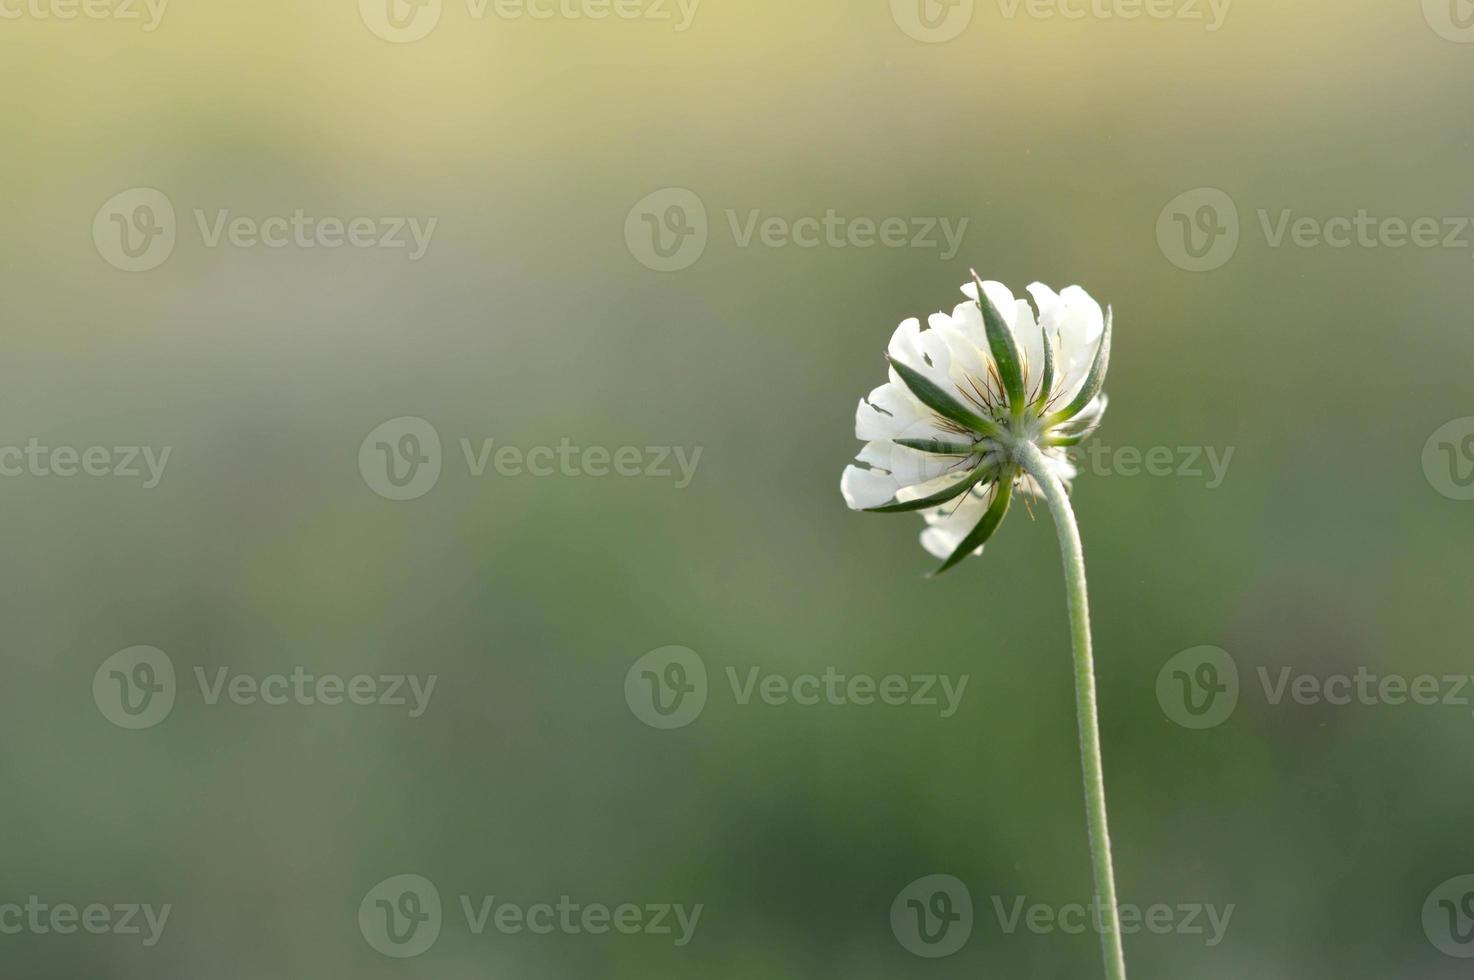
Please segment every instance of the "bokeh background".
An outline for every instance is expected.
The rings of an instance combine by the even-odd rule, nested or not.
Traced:
[[[838,496],[856,399],[881,380],[883,345],[899,319],[953,306],[970,265],[1008,284],[1078,282],[1117,311],[1104,446],[1234,448],[1226,478],[1086,472],[1074,487],[1091,575],[1107,773],[1123,901],[1235,906],[1226,938],[1139,934],[1126,940],[1134,977],[1461,977],[1469,968],[1429,940],[1424,903],[1442,882],[1474,871],[1470,706],[1270,704],[1256,674],[1469,674],[1472,504],[1442,491],[1423,449],[1444,422],[1474,415],[1474,248],[1272,247],[1258,216],[1474,217],[1473,54],[1457,2],[1237,2],[1222,21],[1039,17],[982,1],[950,41],[919,41],[902,2],[703,0],[685,31],[673,21],[485,16],[449,0],[429,35],[403,44],[374,32],[372,4],[173,0],[159,22],[44,18],[16,2],[0,22],[5,151],[0,154],[0,445],[172,447],[164,479],[0,477],[6,672],[0,687],[0,902],[171,904],[160,942],[119,935],[0,934],[2,974],[27,978],[1098,977],[1096,937],[1001,929],[992,902],[1081,903],[1090,891],[1061,570],[1048,514],[1016,512],[984,557],[930,582],[916,518],[851,514]],[[696,937],[470,934],[460,895],[514,902],[703,903]],[[737,703],[728,670],[969,675],[962,708]],[[430,250],[208,247],[194,214],[434,217]],[[193,673],[436,674],[430,708],[206,704]],[[702,447],[695,479],[470,475],[458,440],[517,446]],[[739,246],[727,217],[824,215],[969,220],[962,249]],[[434,881],[447,908],[439,942],[415,959],[383,957],[359,933],[359,902],[384,878],[412,872]],[[892,935],[891,900],[914,879],[941,872],[967,884],[978,912],[969,942],[944,960],[915,957]],[[178,673],[178,703],[161,725],[128,731],[110,722],[91,693],[94,674],[114,652],[140,644],[166,651]],[[678,731],[648,727],[624,697],[630,665],[667,644],[695,650],[711,676],[705,711]],[[426,419],[444,442],[439,483],[410,502],[377,494],[358,465],[364,436],[401,415]],[[1233,716],[1204,731],[1175,724],[1156,693],[1167,660],[1201,644],[1229,652],[1243,681]],[[157,269],[120,271],[93,222],[114,194],[157,188],[177,210],[177,243]],[[665,188],[688,188],[707,212],[705,251],[684,269],[656,272],[624,233],[638,202]],[[1170,202],[1200,187],[1227,193],[1240,221],[1238,248],[1213,269],[1192,273],[1157,228]]]

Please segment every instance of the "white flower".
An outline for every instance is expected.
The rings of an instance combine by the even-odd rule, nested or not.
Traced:
[[[941,571],[980,551],[1005,515],[1015,487],[1036,496],[1042,491],[1019,463],[1019,448],[1028,443],[1040,449],[1053,473],[1066,483],[1075,475],[1065,451],[1088,437],[1098,425],[1108,402],[1102,389],[1110,352],[1110,316],[1081,288],[1073,285],[1058,293],[1038,282],[1028,287],[1034,307],[999,283],[976,280],[962,287],[969,299],[949,313],[932,314],[925,328],[914,318],[901,323],[888,345],[889,381],[871,392],[856,408],[856,437],[866,442],[855,464],[846,468],[840,487],[851,509],[884,512],[919,511],[929,525],[920,538],[925,549],[944,561]]]

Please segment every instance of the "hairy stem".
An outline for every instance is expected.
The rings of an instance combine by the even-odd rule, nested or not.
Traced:
[[[1016,446],[1013,455],[1044,491],[1056,528],[1064,566],[1073,648],[1079,737],[1096,896],[1099,903],[1102,947],[1107,980],[1125,980],[1126,973],[1108,825],[1088,603],[1088,595],[1083,550],[1075,516],[1066,489],[1051,470],[1042,452],[1033,443],[1024,442]]]

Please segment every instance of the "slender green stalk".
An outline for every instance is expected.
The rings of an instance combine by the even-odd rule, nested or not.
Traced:
[[[1041,451],[1029,441],[1022,441],[1015,446],[1014,456],[1044,491],[1055,524],[1063,559],[1073,646],[1079,736],[1096,895],[1101,907],[1100,921],[1102,948],[1108,980],[1127,980],[1108,826],[1088,604],[1088,596],[1083,551],[1075,516],[1066,489],[1050,469]]]

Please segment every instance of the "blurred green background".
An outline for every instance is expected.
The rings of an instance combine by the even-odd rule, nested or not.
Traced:
[[[1270,704],[1256,674],[1469,674],[1471,503],[1439,491],[1422,458],[1436,428],[1474,413],[1474,247],[1273,247],[1258,214],[1474,217],[1473,51],[1434,1],[1236,3],[1221,21],[1042,17],[983,1],[950,41],[919,41],[902,2],[704,0],[690,20],[503,17],[448,0],[427,36],[403,44],[375,33],[373,4],[173,1],[153,30],[122,18],[59,20],[13,0],[0,24],[0,82],[6,90],[0,238],[0,446],[172,447],[162,480],[21,474],[0,478],[7,672],[0,691],[4,808],[0,902],[171,904],[163,936],[0,934],[0,974],[30,978],[1099,977],[1096,937],[1000,927],[992,902],[1082,903],[1090,889],[1062,579],[1049,516],[1016,513],[983,557],[931,582],[916,519],[851,514],[838,496],[856,400],[883,379],[882,349],[897,321],[952,306],[970,265],[1013,286],[1080,283],[1117,312],[1105,447],[1234,447],[1225,479],[1084,472],[1074,488],[1090,569],[1109,793],[1123,901],[1235,907],[1222,943],[1185,933],[1128,937],[1133,977],[1459,977],[1469,968],[1432,943],[1424,905],[1440,882],[1473,872],[1474,722],[1466,706]],[[471,934],[458,897],[705,906],[690,944],[655,935]],[[391,706],[206,703],[194,676],[196,673],[435,674],[439,682],[422,717]],[[725,675],[755,668],[778,674],[968,674],[962,708],[738,703]],[[291,215],[436,218],[430,249],[209,247],[194,214]],[[515,446],[702,447],[695,479],[470,474],[459,439]],[[968,219],[962,249],[740,246],[728,218],[824,216]],[[383,957],[359,931],[359,904],[380,881],[405,873],[433,880],[446,907],[439,941],[416,958]],[[964,881],[977,909],[970,941],[945,959],[913,957],[892,932],[890,903],[911,881],[938,872]],[[112,724],[90,691],[105,659],[136,644],[165,650],[179,676],[176,706],[160,725],[133,731]],[[649,727],[625,698],[625,673],[647,652],[673,644],[696,651],[711,678],[705,711],[677,731]],[[417,500],[386,500],[359,468],[360,444],[381,422],[423,417],[443,440],[441,478]],[[1200,644],[1228,650],[1243,682],[1233,716],[1205,731],[1175,724],[1156,693],[1167,660]],[[157,188],[177,212],[174,251],[148,272],[117,269],[106,202],[133,188]],[[705,252],[686,268],[660,273],[638,246],[642,199],[667,187],[691,190],[707,212]],[[1171,201],[1200,187],[1227,193],[1241,225],[1232,258],[1202,273],[1173,262]]]

